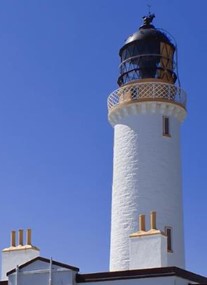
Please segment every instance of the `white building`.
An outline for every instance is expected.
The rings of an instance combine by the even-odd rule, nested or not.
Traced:
[[[108,97],[109,120],[114,129],[114,150],[111,229],[110,271],[90,274],[80,274],[78,268],[52,260],[41,257],[39,249],[31,244],[31,230],[27,230],[26,245],[23,241],[23,231],[19,230],[18,241],[16,245],[16,232],[11,232],[11,246],[2,250],[2,275],[0,285],[36,285],[75,285],[81,283],[103,285],[150,285],[159,284],[168,285],[207,284],[207,278],[185,270],[184,250],[182,200],[182,182],[180,152],[180,126],[186,115],[186,93],[176,84],[177,76],[175,57],[176,48],[169,36],[152,26],[153,15],[149,14],[138,31],[128,38],[119,53],[121,58],[120,75],[118,80],[119,88]]]

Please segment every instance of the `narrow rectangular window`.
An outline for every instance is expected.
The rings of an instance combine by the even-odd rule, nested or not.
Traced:
[[[170,136],[170,130],[169,117],[163,116],[163,136]]]
[[[167,250],[168,252],[172,252],[172,228],[171,227],[167,227],[166,226],[165,231],[167,238]]]

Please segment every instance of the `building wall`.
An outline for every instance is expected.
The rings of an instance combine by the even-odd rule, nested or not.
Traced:
[[[7,280],[7,275],[6,277],[7,272],[8,272],[13,269],[18,265],[18,266],[27,262],[40,255],[40,251],[32,248],[28,248],[30,249],[10,250],[4,251],[2,253],[2,269],[1,280]]]
[[[72,271],[72,270],[62,267],[54,265],[52,265],[52,271],[50,271],[50,264],[41,261],[37,261],[33,263],[9,275],[8,284],[9,285],[29,285],[27,284],[34,285],[43,285],[47,284],[60,285],[73,285],[75,280],[75,275],[77,273]]]
[[[129,254],[130,258],[129,263],[129,269],[131,270],[139,268],[140,269],[150,268],[163,267],[167,267],[167,254],[166,250],[167,246],[167,237],[160,233],[158,234],[159,233],[155,234],[152,234],[139,236],[130,238],[129,249]]]

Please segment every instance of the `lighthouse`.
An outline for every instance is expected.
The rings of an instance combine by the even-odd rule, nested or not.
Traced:
[[[186,115],[186,95],[179,85],[176,57],[177,50],[176,45],[170,36],[165,32],[154,27],[153,22],[154,14],[143,17],[143,23],[135,33],[129,36],[120,50],[119,55],[121,60],[118,81],[119,88],[110,94],[108,98],[108,119],[114,130],[113,175],[111,225],[110,260],[110,271],[172,266],[185,268],[183,226],[182,179],[180,145],[180,127]]]

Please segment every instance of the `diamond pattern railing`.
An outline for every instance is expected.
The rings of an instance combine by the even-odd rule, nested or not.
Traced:
[[[153,100],[154,99],[158,100],[160,99],[166,101],[172,102],[179,104],[185,108],[186,106],[186,95],[185,91],[178,87],[174,85],[166,83],[160,82],[144,82],[140,83],[136,83],[128,85],[121,87],[110,94],[107,101],[108,109],[110,112],[114,108],[121,104],[125,103],[129,103],[135,101],[143,101],[149,99]]]

